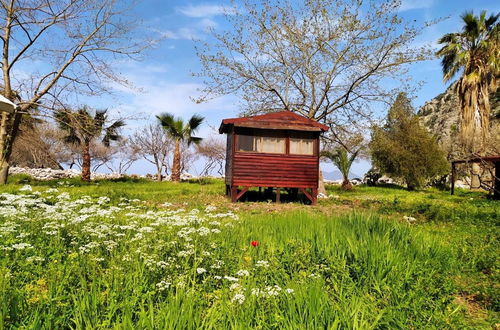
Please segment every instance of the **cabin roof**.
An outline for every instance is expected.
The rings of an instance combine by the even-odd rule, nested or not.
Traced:
[[[238,127],[244,127],[264,129],[281,129],[301,131],[312,131],[323,132],[327,131],[329,127],[290,111],[281,111],[279,112],[274,112],[261,115],[246,117],[234,118],[230,118],[222,120],[219,130],[219,134],[227,133],[231,125]]]

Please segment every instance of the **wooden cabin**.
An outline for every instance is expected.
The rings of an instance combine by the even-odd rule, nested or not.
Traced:
[[[283,111],[249,117],[223,119],[219,129],[220,134],[227,134],[227,144],[225,178],[226,188],[226,194],[230,196],[234,203],[238,200],[252,187],[275,189],[276,193],[276,202],[280,202],[280,192],[282,188],[294,193],[303,192],[312,204],[316,204],[318,187],[319,167],[320,134],[328,130],[327,126],[289,111]]]

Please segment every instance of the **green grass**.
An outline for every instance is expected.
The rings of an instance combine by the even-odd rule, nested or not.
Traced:
[[[225,188],[220,180],[174,184],[133,180],[121,182],[102,181],[88,184],[75,180],[37,182],[25,177],[13,177],[10,184],[0,188],[0,193],[31,194],[18,189],[28,182],[41,196],[12,203],[18,211],[10,210],[5,203],[0,206],[0,328],[231,328],[293,329],[306,328],[360,329],[383,328],[490,328],[499,322],[498,223],[500,212],[499,202],[487,200],[483,194],[461,191],[455,196],[436,190],[408,192],[397,187],[357,187],[351,192],[344,192],[335,187],[328,187],[329,194],[337,195],[312,207],[299,204],[231,203],[221,195]],[[202,228],[219,229],[221,233],[197,234]],[[417,222],[411,225],[401,219],[404,215],[417,217]],[[70,200],[59,200],[57,195],[64,192],[70,193]],[[21,242],[28,243],[32,248],[9,248]],[[240,270],[248,270],[249,276],[237,275]],[[239,293],[246,298],[241,304],[236,298]],[[249,243],[254,239],[260,243],[256,248]],[[232,220],[232,211],[239,216],[239,221]],[[54,187],[60,191],[48,193],[47,189]],[[207,205],[215,206],[217,210],[206,209]],[[199,275],[197,268],[207,270]],[[91,216],[80,220],[82,214]],[[168,288],[161,288],[168,281]]]

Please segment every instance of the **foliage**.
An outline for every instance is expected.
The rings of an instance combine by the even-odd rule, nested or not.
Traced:
[[[349,180],[349,175],[350,169],[352,165],[358,154],[359,150],[354,152],[349,155],[347,150],[343,146],[333,151],[322,151],[321,156],[326,158],[333,162],[334,165],[338,168],[341,173],[343,177],[342,188],[345,190],[352,190],[352,185]]]
[[[382,177],[382,173],[381,175],[380,170],[374,167],[373,167],[369,169],[369,170],[365,175],[364,177],[367,185],[370,186],[375,186],[380,178]]]
[[[197,115],[193,115],[186,124],[182,118],[175,118],[172,114],[165,113],[156,117],[168,136],[175,140],[175,147],[172,168],[171,180],[175,182],[179,182],[181,173],[181,142],[187,143],[188,148],[192,143],[199,144],[202,140],[202,138],[193,136],[201,125],[205,118]]]
[[[485,11],[476,16],[471,12],[465,12],[461,17],[463,21],[463,31],[445,34],[438,42],[444,46],[436,53],[442,57],[442,65],[444,81],[448,81],[461,72],[456,88],[458,94],[461,113],[461,132],[463,137],[473,149],[469,151],[476,152],[476,148],[486,141],[489,132],[491,111],[490,102],[490,93],[496,93],[498,88],[497,78],[500,73],[499,53],[500,49],[500,31],[499,20],[500,14],[493,14],[487,17]],[[479,134],[483,141],[474,141]],[[475,121],[478,116],[480,121]]]
[[[426,181],[440,175],[445,175],[448,171],[448,164],[436,141],[419,123],[418,119],[414,114],[410,101],[404,93],[400,93],[388,113],[386,124],[382,127],[374,126],[372,133],[372,139],[370,143],[370,148],[373,164],[382,172],[394,178],[400,178],[404,180],[409,190],[423,186]]]

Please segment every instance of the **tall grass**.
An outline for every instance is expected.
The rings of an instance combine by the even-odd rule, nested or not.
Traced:
[[[33,196],[16,203],[19,212],[0,215],[1,238],[0,245],[5,253],[0,256],[0,328],[197,328],[274,329],[323,328],[336,329],[411,328],[441,328],[461,326],[462,320],[453,302],[454,285],[450,278],[455,268],[455,258],[449,247],[407,225],[384,219],[370,213],[354,213],[336,216],[314,215],[308,212],[289,212],[265,215],[240,215],[241,221],[233,222],[230,215],[169,210],[116,200],[109,203],[84,197],[78,201],[57,202],[58,196],[39,197]],[[220,228],[220,232],[204,236],[192,234],[191,240],[183,240],[182,229],[201,230],[202,226]],[[63,216],[55,220],[43,213],[58,203]],[[34,248],[28,249],[14,248],[20,241],[27,242]],[[91,218],[73,221],[81,213],[92,214]],[[99,214],[116,206],[111,216]],[[89,243],[95,243],[94,247],[81,253]],[[187,221],[184,227],[169,223]],[[38,262],[27,261],[34,256],[42,258]],[[65,212],[65,203],[73,208],[71,212]],[[91,188],[81,187],[85,193],[91,193]],[[245,296],[243,301],[236,299],[238,294]],[[189,248],[191,254],[180,257]],[[257,246],[250,245],[250,241],[258,241]],[[198,189],[183,186],[178,189]],[[248,275],[238,275],[243,269]],[[222,224],[213,223],[214,218]]]

